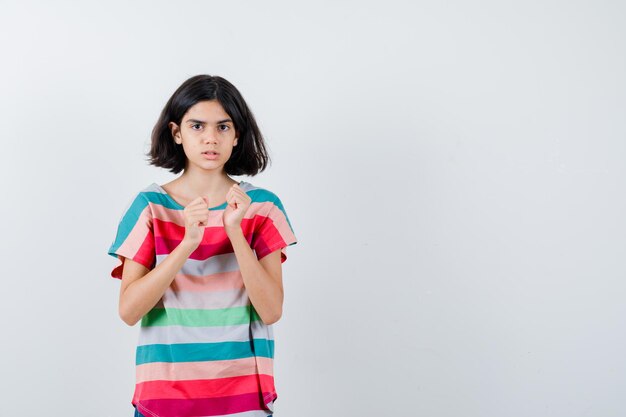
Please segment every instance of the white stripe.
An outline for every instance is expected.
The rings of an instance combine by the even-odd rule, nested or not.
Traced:
[[[208,326],[192,327],[176,325],[168,326],[149,326],[140,328],[138,340],[138,345],[163,344],[186,343],[209,343],[233,341],[249,341],[251,324],[247,323],[246,324],[229,326]],[[255,322],[255,327],[258,327]]]
[[[212,256],[203,260],[187,259],[180,271],[182,273],[187,275],[202,276],[206,276],[218,273],[237,271],[240,269],[234,252]],[[159,255],[156,255],[156,263],[157,265],[163,261],[170,254],[163,254]]]
[[[192,309],[218,309],[247,306],[250,302],[245,287],[220,291],[173,291],[170,286],[158,303],[159,307],[169,308]]]

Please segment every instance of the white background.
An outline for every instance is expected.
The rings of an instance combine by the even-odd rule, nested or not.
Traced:
[[[109,277],[116,260],[106,254],[124,207],[135,193],[152,182],[167,183],[174,175],[144,163],[151,130],[168,98],[185,79],[200,73],[223,76],[237,86],[252,109],[268,142],[273,164],[263,175],[242,179],[274,191],[282,199],[298,239],[283,267],[286,297],[282,319],[275,326],[276,416],[606,417],[623,415],[626,386],[625,285],[626,7],[619,1],[349,1],[195,1],[152,1],[1,2],[0,7],[0,115],[2,123],[2,280],[0,368],[0,416],[61,416],[130,417],[134,377],[134,350],[139,328],[126,326],[116,314],[120,282]]]

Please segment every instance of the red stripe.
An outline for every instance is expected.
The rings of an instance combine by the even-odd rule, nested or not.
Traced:
[[[141,401],[139,405],[139,411],[147,417],[157,417],[202,416],[225,415],[257,410],[269,410],[264,406],[261,394],[257,393],[249,393],[226,397],[190,399],[182,400],[151,400]]]
[[[259,259],[265,256],[275,250],[284,246],[287,246],[282,235],[276,227],[273,222],[265,226],[261,233],[258,233],[254,246]]]
[[[203,236],[203,240],[198,247],[189,257],[189,259],[204,260],[211,256],[231,253],[235,252],[223,227],[207,227]],[[162,255],[166,255],[172,252],[180,243],[183,239],[185,234],[185,228],[175,223],[156,219],[153,220],[154,228],[155,250],[156,254]],[[249,245],[253,245],[254,231],[257,223],[261,223],[266,218],[262,216],[256,215],[249,219],[242,219],[241,226],[244,235]],[[280,235],[277,230],[271,231],[280,238]],[[261,237],[260,233],[257,233],[257,241]],[[266,247],[265,242],[261,245]]]
[[[225,397],[253,392],[260,392],[260,386],[267,387],[273,387],[273,376],[262,374],[259,375],[253,374],[251,375],[212,379],[178,380],[180,381],[168,380],[162,380],[148,381],[136,384],[136,388],[135,397],[145,399],[183,399],[190,398]]]
[[[148,268],[151,268],[155,260],[154,242],[152,233],[148,233],[145,238],[140,247],[134,259],[137,262],[141,263]]]

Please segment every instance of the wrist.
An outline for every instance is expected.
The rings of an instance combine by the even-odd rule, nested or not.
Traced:
[[[235,225],[237,226],[224,226],[225,233],[230,237],[240,233],[243,234],[243,232],[240,225]]]
[[[187,253],[187,255],[189,255],[196,249],[198,245],[194,245],[193,243],[188,241],[184,239],[179,243],[180,244],[176,247],[183,251]]]

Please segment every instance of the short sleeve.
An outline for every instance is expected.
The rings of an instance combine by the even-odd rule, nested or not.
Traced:
[[[143,193],[138,193],[127,206],[118,224],[116,236],[108,251],[108,254],[118,259],[121,263],[114,267],[111,273],[111,277],[121,279],[125,257],[143,265],[149,269],[153,268],[156,259],[152,215],[148,199]]]
[[[256,229],[251,247],[254,249],[258,259],[260,259],[278,249],[281,249],[281,264],[287,260],[286,247],[297,243],[297,239],[285,209],[281,201],[277,196],[272,194],[272,198],[268,201],[261,203],[266,206],[257,215],[263,217]]]

